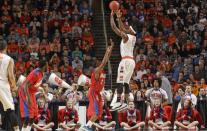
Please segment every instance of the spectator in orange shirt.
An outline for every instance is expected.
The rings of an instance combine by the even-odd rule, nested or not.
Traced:
[[[82,34],[82,40],[88,41],[91,46],[94,44],[94,41],[92,33],[90,32],[89,28],[85,28],[83,33]]]
[[[168,37],[168,41],[167,39],[169,46],[173,46],[176,42],[177,41],[176,36],[172,33],[170,33]]]
[[[9,54],[13,57],[16,57],[18,53],[18,49],[19,49],[18,45],[15,41],[14,39],[13,39],[9,41],[8,44],[7,50]]]

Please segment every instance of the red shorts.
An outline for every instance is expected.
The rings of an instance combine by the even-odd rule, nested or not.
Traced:
[[[19,102],[20,112],[21,118],[28,118],[32,119],[36,117],[37,115],[38,117],[38,108],[36,100],[35,94],[30,94],[31,101],[31,105],[30,103],[29,105],[27,101],[24,93],[23,90],[20,89],[19,92],[19,100],[20,104]]]
[[[87,111],[87,116],[89,120],[92,116],[97,115],[99,119],[102,118],[103,109],[102,98],[99,92],[95,92],[94,90],[90,88],[88,93],[89,105]]]

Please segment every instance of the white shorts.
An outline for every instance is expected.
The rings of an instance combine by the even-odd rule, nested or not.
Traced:
[[[14,103],[12,95],[10,90],[10,86],[9,83],[4,81],[0,80],[0,101],[2,104],[5,112],[8,108],[9,109],[14,110]]]
[[[132,59],[122,59],[120,63],[119,62],[118,72],[117,79],[117,83],[128,83],[128,85],[133,74],[135,66],[135,61]]]

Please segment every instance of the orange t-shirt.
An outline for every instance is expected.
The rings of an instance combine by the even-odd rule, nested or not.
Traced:
[[[7,49],[9,53],[17,53],[19,48],[17,44],[18,43],[11,43],[8,45],[8,49]]]
[[[168,42],[169,46],[171,46],[176,43],[176,36],[174,35],[168,37]]]
[[[94,43],[94,41],[92,33],[86,33],[88,34],[84,33],[82,35],[82,39],[88,42],[89,42],[90,45],[93,45]]]

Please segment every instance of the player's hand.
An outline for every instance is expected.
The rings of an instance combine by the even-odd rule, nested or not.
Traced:
[[[114,11],[112,9],[111,14],[112,17],[114,15]]]
[[[11,87],[11,92],[17,92],[18,90],[18,89],[15,85],[12,89]]]
[[[122,17],[122,13],[121,10],[119,10],[115,12],[117,17],[120,18]]]
[[[114,47],[114,43],[112,39],[109,40],[110,46],[112,49]]]

